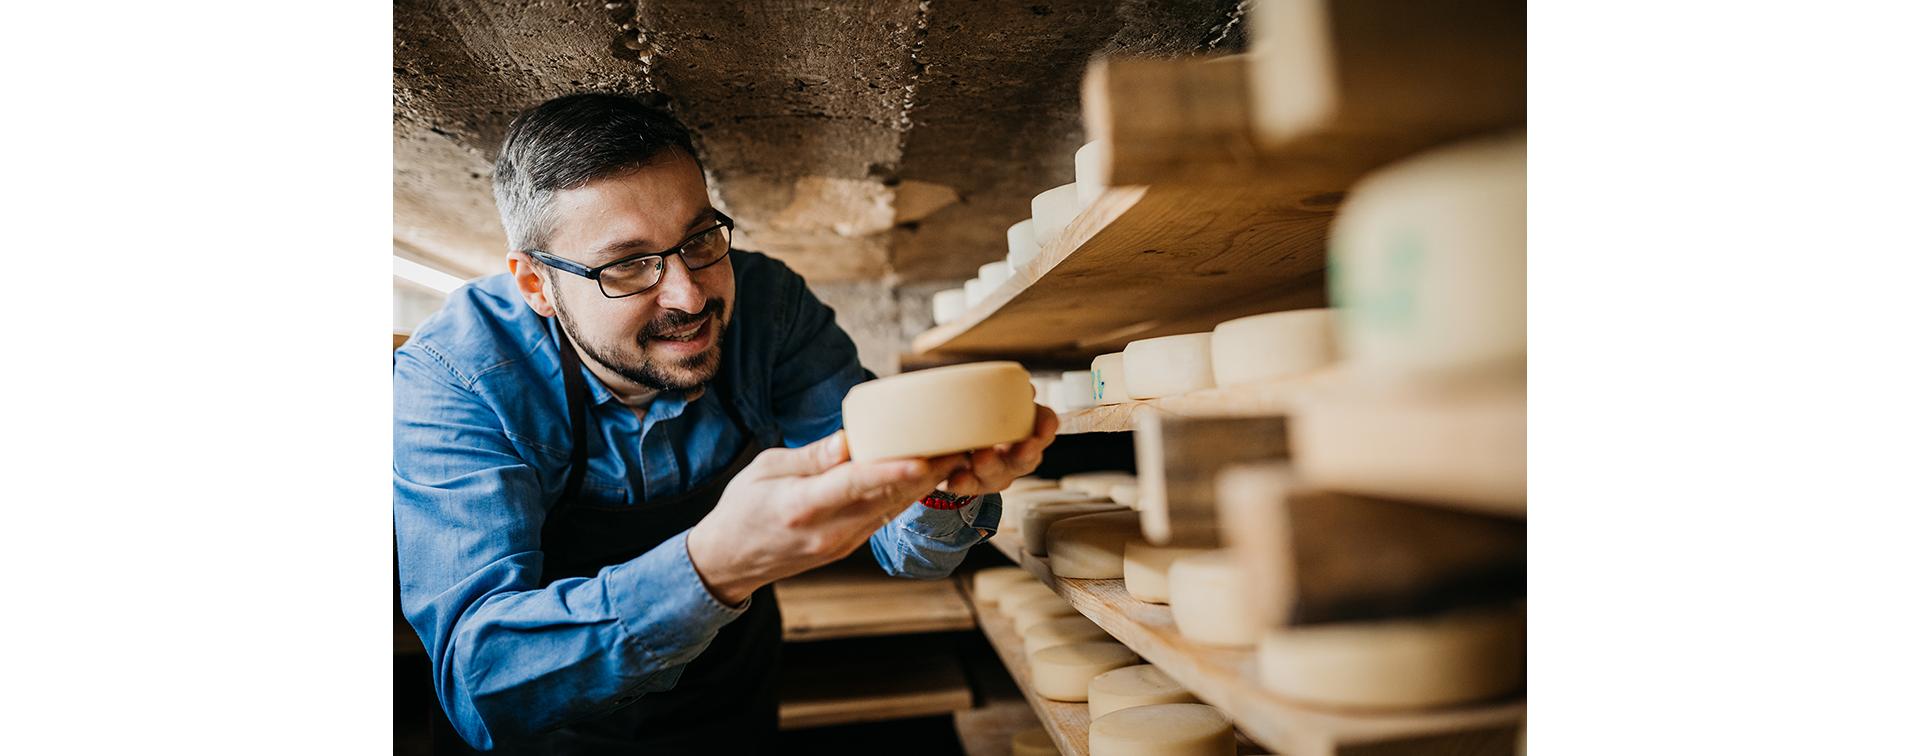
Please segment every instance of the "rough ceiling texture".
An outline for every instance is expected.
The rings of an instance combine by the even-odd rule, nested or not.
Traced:
[[[1005,255],[1005,227],[1026,216],[1032,195],[1073,179],[1072,153],[1084,141],[1078,106],[1080,82],[1088,60],[1107,54],[1159,56],[1236,52],[1244,47],[1243,0],[812,2],[605,2],[469,0],[402,1],[395,4],[395,242],[397,251],[467,276],[502,271],[505,242],[490,196],[490,162],[512,116],[547,98],[590,89],[651,95],[694,129],[717,202],[740,221],[739,246],[776,254],[814,282],[876,282],[883,285],[968,278],[979,265]]]

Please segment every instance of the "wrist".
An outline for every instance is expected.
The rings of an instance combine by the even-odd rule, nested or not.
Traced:
[[[747,600],[759,586],[750,578],[731,568],[732,562],[722,544],[712,541],[705,535],[707,531],[700,527],[701,522],[689,530],[686,545],[689,560],[698,576],[710,594],[724,605],[731,607],[737,607]]]

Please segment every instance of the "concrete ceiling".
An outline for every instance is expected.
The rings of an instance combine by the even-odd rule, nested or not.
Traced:
[[[505,242],[490,194],[491,159],[513,115],[552,96],[591,90],[648,94],[669,107],[695,131],[718,203],[740,221],[739,246],[773,253],[814,281],[931,281],[970,277],[978,265],[1005,255],[1005,227],[1027,216],[1032,195],[1073,179],[1072,152],[1084,141],[1078,106],[1080,80],[1090,58],[1111,54],[1154,56],[1236,52],[1244,48],[1243,0],[794,2],[403,0],[394,6],[395,243],[397,252],[466,276],[501,271]]]

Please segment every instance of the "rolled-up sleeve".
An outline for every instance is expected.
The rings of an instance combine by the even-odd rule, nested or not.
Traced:
[[[687,556],[684,532],[631,561],[607,567],[591,578],[564,578],[543,587],[539,535],[547,509],[543,486],[524,441],[507,433],[489,405],[425,348],[397,352],[394,371],[394,519],[403,611],[427,648],[439,697],[453,725],[470,744],[485,750],[621,707],[644,694],[673,688],[684,666],[705,649],[719,629],[745,611],[722,605],[705,587]]]

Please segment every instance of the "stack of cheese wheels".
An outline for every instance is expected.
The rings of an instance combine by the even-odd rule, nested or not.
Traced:
[[[1035,692],[1048,699],[1058,701],[1083,702],[1087,700],[1089,682],[1103,672],[1139,663],[1139,657],[1121,643],[1102,641],[1087,641],[1053,646],[1041,649],[1030,657]]]
[[[1000,613],[1010,616],[1015,607],[1025,602],[1045,597],[1058,597],[1051,589],[1037,580],[1030,581],[1015,581],[1011,584],[1000,589],[997,593],[994,604]]]
[[[1060,382],[1055,389],[1054,406],[1059,409],[1073,410],[1094,406],[1093,398],[1093,379],[1091,371],[1066,371],[1061,374]]]
[[[1011,607],[1007,613],[1013,620],[1016,631],[1023,634],[1038,624],[1055,618],[1075,616],[1079,613],[1064,599],[1056,595],[1026,599]]]
[[[1039,245],[1034,235],[1034,221],[1030,218],[1021,221],[1008,228],[1007,234],[1009,251],[1006,260],[1012,268],[1018,269],[1038,257]]]
[[[1254,646],[1260,639],[1262,627],[1246,600],[1246,581],[1241,565],[1221,549],[1206,553],[1182,557],[1173,561],[1168,573],[1169,602],[1176,628],[1186,639],[1205,645],[1236,647]]]
[[[854,386],[844,398],[842,416],[853,461],[914,457],[928,457],[1021,441],[1030,435],[1035,420],[1028,373],[1016,362],[996,361],[949,366],[888,377]]]
[[[1116,483],[1109,489],[1108,496],[1116,503],[1137,510],[1139,509],[1139,490],[1136,482]]]
[[[1338,310],[1339,347],[1347,368],[1362,381],[1427,384],[1474,380],[1488,374],[1524,375],[1526,347],[1526,141],[1523,133],[1471,141],[1425,153],[1392,165],[1362,179],[1350,191],[1330,230],[1331,297]]]
[[[1199,702],[1193,694],[1158,668],[1150,664],[1141,664],[1108,671],[1096,677],[1090,682],[1088,699],[1090,716],[1095,719],[1118,710],[1140,706],[1163,704]]]
[[[1145,339],[1129,343],[1122,352],[1128,397],[1139,400],[1178,395],[1213,387],[1211,344],[1212,333],[1196,333]]]
[[[1093,387],[1093,399],[1096,405],[1110,405],[1124,403],[1130,400],[1126,388],[1124,364],[1124,354],[1117,352],[1099,356],[1091,364]]]
[[[1045,537],[1049,568],[1056,577],[1083,579],[1114,579],[1123,577],[1123,554],[1127,541],[1140,535],[1139,514],[1129,508],[1114,512],[1087,515],[1057,520],[1048,529]]]
[[[1108,497],[1113,486],[1122,483],[1132,483],[1137,480],[1133,473],[1121,471],[1096,471],[1064,475],[1058,480],[1061,489],[1079,492],[1094,496]]]
[[[1170,600],[1170,594],[1168,574],[1174,561],[1186,557],[1207,553],[1212,549],[1156,545],[1137,538],[1128,541],[1124,546],[1123,561],[1123,575],[1125,588],[1131,596],[1140,601],[1166,605]]]
[[[1134,514],[1131,510],[1108,501],[1092,502],[1063,502],[1039,504],[1032,506],[1024,511],[1021,520],[1021,530],[1022,544],[1028,553],[1038,556],[1047,556],[1047,530],[1057,521],[1071,517],[1112,512],[1125,512],[1130,515]]]
[[[1217,386],[1230,386],[1295,377],[1334,362],[1333,329],[1333,312],[1329,309],[1307,309],[1263,314],[1226,321],[1217,326],[1213,332],[1211,350],[1213,380]]]
[[[983,280],[974,277],[963,284],[964,303],[967,308],[971,308],[984,300],[987,295],[991,291],[990,287],[985,286]]]
[[[1280,695],[1307,702],[1352,708],[1405,709],[1445,706],[1487,700],[1517,692],[1525,682],[1525,610],[1515,607],[1463,611],[1423,618],[1307,626],[1270,630],[1260,641],[1257,657],[1262,685]]]
[[[1168,703],[1122,709],[1092,720],[1089,733],[1090,753],[1094,756],[1234,756],[1236,748],[1231,722],[1213,706],[1196,703]]]
[[[1031,203],[1035,237],[1042,249],[1056,240],[1078,212],[1077,191],[1075,184],[1066,184],[1046,191],[1034,197]]]
[[[1021,583],[1039,583],[1030,573],[1019,567],[1000,566],[980,569],[973,574],[972,586],[975,603],[987,606],[994,606],[1005,589]]]
[[[1058,503],[1107,503],[1106,499],[1057,488],[1010,490],[1001,492],[1002,509],[1001,520],[1003,527],[1008,526],[1024,525],[1026,513],[1039,506]]]
[[[999,260],[980,266],[977,271],[978,277],[989,291],[997,288],[1006,283],[1011,278],[1011,267],[1005,260]]]
[[[1011,756],[1058,756],[1059,752],[1046,730],[1042,728],[1031,728],[1021,731],[1014,736],[1011,749]]]
[[[1112,641],[1111,637],[1100,627],[1084,616],[1076,614],[1046,620],[1033,625],[1021,634],[1025,652],[1029,657],[1040,649],[1067,643],[1091,641]]]
[[[1107,140],[1097,139],[1086,144],[1075,153],[1076,184],[1077,206],[1083,210],[1094,202],[1107,187],[1106,179],[1110,171],[1111,155]]]
[[[931,304],[933,321],[937,325],[944,325],[960,318],[964,313],[967,307],[966,297],[964,289],[950,289],[937,292],[933,295]]]

